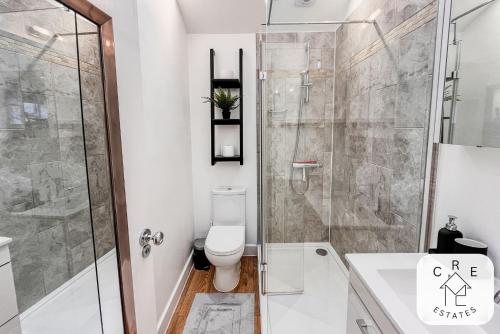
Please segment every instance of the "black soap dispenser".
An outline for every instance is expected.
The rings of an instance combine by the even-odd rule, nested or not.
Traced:
[[[457,238],[462,238],[463,234],[457,230],[457,226],[455,222],[457,219],[457,217],[452,215],[448,215],[449,220],[444,227],[440,229],[438,234],[437,249],[437,253],[452,253],[453,249],[453,241]]]

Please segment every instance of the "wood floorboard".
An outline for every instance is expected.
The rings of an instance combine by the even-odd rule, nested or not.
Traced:
[[[166,333],[169,334],[181,334],[183,329],[196,293],[204,293],[217,292],[212,283],[215,271],[213,265],[209,271],[192,270],[189,277],[171,321]],[[236,293],[254,293],[255,297],[255,308],[254,333],[261,334],[259,294],[258,291],[259,285],[257,265],[257,257],[252,256],[250,257],[242,257],[241,264],[241,272],[240,281],[237,287],[231,292]]]

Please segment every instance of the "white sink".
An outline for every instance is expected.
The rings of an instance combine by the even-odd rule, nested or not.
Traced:
[[[493,319],[485,325],[481,326],[430,326],[425,324],[418,318],[416,310],[416,266],[420,258],[427,254],[349,254],[347,257],[352,270],[357,274],[387,316],[392,321],[394,326],[403,333],[408,334],[416,333],[421,334],[496,334],[500,333],[500,306],[496,305]],[[500,288],[498,285],[495,291]]]

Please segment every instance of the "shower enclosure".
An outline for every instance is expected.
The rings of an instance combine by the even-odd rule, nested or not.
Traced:
[[[350,10],[340,5],[332,11],[331,2],[318,0],[312,4],[297,5],[294,1],[269,1],[267,30],[257,36],[257,56],[260,73],[258,101],[260,152],[260,230],[261,290],[267,297],[269,331],[293,331],[303,325],[297,320],[303,316],[304,331],[317,322],[306,320],[324,316],[325,327],[312,332],[340,332],[344,330],[328,318],[340,313],[337,323],[341,322],[343,311],[331,304],[345,304],[347,291],[345,253],[416,252],[423,249],[420,241],[425,222],[423,215],[433,67],[436,34],[437,1],[361,1],[358,7]],[[303,297],[274,296],[300,293]],[[287,306],[293,317],[288,317],[283,308]]]
[[[12,320],[17,328],[13,333],[33,334],[52,333],[124,333],[115,236],[115,214],[107,130],[99,26],[56,1],[0,1],[0,236],[13,238],[10,249],[19,317]]]

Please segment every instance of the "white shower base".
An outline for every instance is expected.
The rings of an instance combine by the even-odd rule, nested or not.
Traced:
[[[348,274],[345,267],[329,243],[305,243],[304,248],[304,264],[303,271],[292,273],[286,263],[286,255],[291,254],[291,261],[296,261],[297,251],[301,252],[301,246],[297,246],[294,252],[290,252],[290,245],[285,245],[280,249],[279,245],[271,245],[274,259],[279,259],[274,265],[288,267],[287,275],[296,275],[301,280],[303,274],[304,284],[304,292],[297,294],[276,295],[270,294],[265,296],[261,295],[261,305],[262,327],[263,333],[274,334],[310,333],[319,334],[346,334],[348,280]],[[324,248],[329,252],[326,256],[318,256],[315,251],[319,247]],[[284,272],[275,268],[273,273],[279,275]],[[271,275],[268,280],[277,280]]]
[[[22,334],[102,334],[97,292],[95,266],[91,265],[20,315]],[[121,307],[121,299],[120,295],[116,251],[112,250],[98,260],[97,266],[99,274],[100,297],[102,310],[104,334],[123,334]]]

